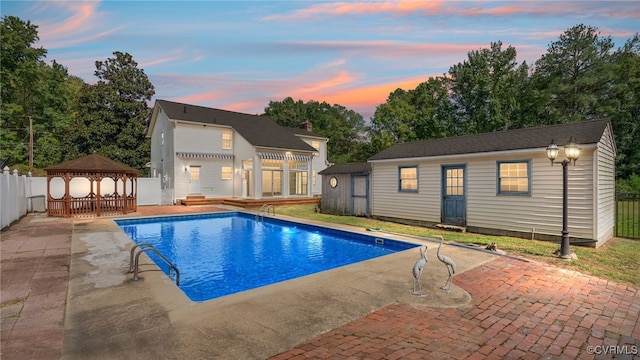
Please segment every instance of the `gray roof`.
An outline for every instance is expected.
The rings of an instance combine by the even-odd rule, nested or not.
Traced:
[[[609,123],[609,119],[599,119],[558,125],[510,130],[479,134],[454,137],[432,139],[398,144],[392,146],[369,158],[369,160],[377,160],[437,156],[514,150],[540,148],[546,148],[553,140],[557,145],[562,146],[568,143],[570,137],[574,137],[577,144],[591,144],[599,142],[605,130]]]
[[[372,166],[370,163],[354,162],[352,163],[347,163],[335,164],[317,173],[321,175],[342,174],[362,173],[371,172]]]
[[[117,172],[115,173],[137,174],[138,170],[119,162],[110,159],[95,153],[81,157],[44,168],[47,172],[62,171],[66,171],[74,173],[110,173]]]
[[[255,147],[277,148],[309,152],[315,152],[315,149],[295,135],[303,135],[319,137],[303,129],[297,129],[284,127],[265,116],[247,114],[224,110],[162,100],[156,100],[156,104],[160,106],[170,119],[208,124],[212,124],[230,126]]]

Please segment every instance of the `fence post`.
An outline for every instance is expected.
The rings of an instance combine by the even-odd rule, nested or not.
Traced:
[[[9,185],[10,179],[9,168],[5,166],[5,167],[0,175],[0,228],[2,229],[9,225],[11,222],[9,215],[9,211],[10,191]]]

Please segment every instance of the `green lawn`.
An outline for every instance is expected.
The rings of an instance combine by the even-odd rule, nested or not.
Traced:
[[[485,246],[495,242],[498,249],[512,255],[522,257],[597,276],[601,278],[640,288],[640,240],[635,240],[620,238],[614,238],[598,249],[576,246],[572,246],[579,260],[568,261],[559,259],[552,254],[558,247],[557,243],[516,238],[483,235],[468,233],[452,232],[436,229],[405,225],[365,218],[348,216],[340,216],[317,213],[314,205],[297,205],[295,206],[280,206],[276,207],[276,213],[293,217],[347,225],[363,228],[378,228],[385,232],[398,233],[415,236],[426,237],[434,235],[443,235],[447,241]]]

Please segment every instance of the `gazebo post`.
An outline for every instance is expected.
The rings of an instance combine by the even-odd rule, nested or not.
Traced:
[[[64,196],[65,202],[64,200],[65,208],[65,217],[71,217],[70,200],[70,176],[69,171],[65,172],[64,180],[65,184],[65,198]]]
[[[51,216],[51,197],[50,192],[51,194],[50,188],[50,184],[52,177],[51,175],[47,174],[47,216]]]
[[[96,180],[97,184],[96,186],[97,190],[96,197],[96,216],[100,217],[101,203],[101,191],[100,187],[101,183],[101,177],[100,173],[96,173]]]
[[[123,192],[122,196],[123,206],[123,211],[125,214],[128,213],[128,201],[127,184],[127,173],[123,174]]]

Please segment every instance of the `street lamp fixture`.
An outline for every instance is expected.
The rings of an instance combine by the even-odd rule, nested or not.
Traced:
[[[558,163],[562,165],[563,169],[563,215],[562,236],[559,257],[563,259],[571,259],[572,257],[569,242],[569,235],[567,227],[568,219],[568,170],[567,166],[572,163],[574,166],[581,153],[581,148],[578,147],[573,137],[571,137],[568,143],[564,146],[564,150],[566,159],[560,162],[555,162],[559,152],[559,148],[552,140],[546,151],[547,156],[551,162],[551,165]]]

